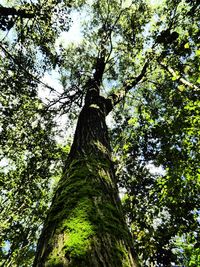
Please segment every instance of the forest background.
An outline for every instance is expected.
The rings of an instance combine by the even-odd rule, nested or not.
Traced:
[[[36,250],[37,242],[58,182],[63,172],[73,139],[73,134],[79,113],[83,106],[87,92],[87,82],[95,76],[98,59],[104,58],[104,68],[99,86],[101,95],[111,100],[114,107],[109,116],[109,135],[111,140],[113,161],[124,214],[131,232],[134,248],[142,266],[200,266],[199,231],[199,181],[200,177],[199,166],[199,120],[199,87],[200,81],[199,70],[200,42],[199,38],[200,10],[198,1],[183,0],[147,1],[121,1],[117,0],[87,1],[38,0],[32,1],[4,1],[0,3],[0,113],[0,133],[1,137],[0,164],[0,239],[1,243],[0,266],[31,266]],[[72,38],[68,33],[75,23],[75,19],[79,20],[81,27],[80,39],[75,42],[66,40]]]

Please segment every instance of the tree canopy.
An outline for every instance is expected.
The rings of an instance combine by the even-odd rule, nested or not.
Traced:
[[[198,1],[182,0],[149,1],[125,0],[72,1],[62,0],[18,1],[5,1],[0,7],[0,110],[1,114],[0,123],[1,147],[0,152],[0,211],[0,238],[1,242],[0,259],[1,266],[31,266],[35,252],[37,240],[57,183],[61,175],[70,146],[69,128],[73,126],[83,104],[88,80],[93,78],[94,73],[99,76],[98,86],[102,95],[108,97],[115,108],[111,113],[112,121],[109,126],[119,190],[123,192],[122,200],[124,212],[132,235],[135,248],[142,266],[200,266],[199,249],[199,213],[200,209],[199,188],[200,173],[199,164],[200,103],[199,99],[200,83],[199,71],[200,67],[199,27],[200,10]],[[78,44],[61,42],[56,45],[61,34],[68,31],[75,21],[71,20],[73,13],[81,17],[81,40]],[[56,72],[62,91],[45,82],[43,78],[48,72],[51,76]],[[66,136],[61,142],[63,131]],[[59,126],[59,120],[65,125]]]

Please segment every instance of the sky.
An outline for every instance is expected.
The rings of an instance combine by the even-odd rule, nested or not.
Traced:
[[[57,47],[62,43],[65,48],[68,44],[73,43],[78,45],[81,41],[83,36],[82,37],[81,30],[81,22],[82,16],[81,16],[80,12],[72,12],[71,15],[72,22],[72,26],[70,28],[68,32],[63,32],[57,40],[55,44],[56,48]]]

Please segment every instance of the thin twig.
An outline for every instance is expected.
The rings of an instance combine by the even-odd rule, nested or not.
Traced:
[[[36,77],[24,68],[20,62],[18,62],[18,60],[11,55],[10,52],[9,52],[0,44],[1,49],[17,64],[21,69],[33,79],[44,86],[52,91],[58,93],[56,94],[61,94],[59,93],[52,87],[48,85],[43,82],[38,78]]]

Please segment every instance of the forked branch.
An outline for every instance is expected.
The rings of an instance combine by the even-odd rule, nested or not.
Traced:
[[[112,103],[112,107],[113,107],[124,99],[127,93],[135,86],[145,77],[147,70],[147,69],[149,65],[149,60],[147,60],[147,61],[144,65],[139,75],[135,77],[130,79],[131,80],[126,80],[123,84],[122,89],[117,93],[111,94],[108,98]]]

